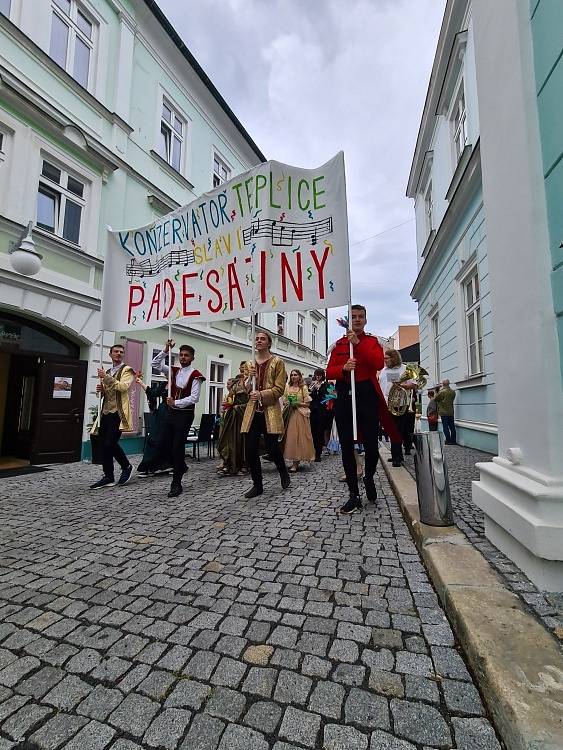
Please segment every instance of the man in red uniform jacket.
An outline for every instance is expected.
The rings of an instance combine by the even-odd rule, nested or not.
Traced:
[[[367,499],[375,503],[377,496],[374,477],[379,456],[378,448],[379,420],[383,423],[387,433],[395,437],[396,429],[390,416],[378,382],[377,374],[384,366],[384,352],[377,338],[364,332],[367,321],[366,307],[354,304],[351,308],[351,328],[346,335],[337,341],[331,353],[327,368],[327,379],[336,381],[335,417],[342,453],[342,460],[350,495],[348,500],[340,509],[340,514],[350,514],[362,508],[359,492],[354,447],[351,388],[351,372],[355,371],[356,395],[356,410],[359,432],[358,439],[363,443],[365,451],[365,472],[364,483]],[[353,346],[353,358],[349,354],[350,341]]]

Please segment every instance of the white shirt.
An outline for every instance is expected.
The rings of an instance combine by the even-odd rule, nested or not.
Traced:
[[[201,385],[201,380],[198,378],[193,380],[190,395],[184,398],[175,400],[173,405],[177,408],[183,409],[189,406],[195,405],[199,401]],[[190,375],[194,372],[195,368],[190,365],[189,366],[180,368],[175,377],[175,384],[178,389],[182,389],[187,385]],[[157,368],[165,375],[169,375],[169,368],[164,361],[167,353],[163,350],[156,355],[152,362],[152,366]]]
[[[379,382],[385,399],[387,400],[392,384],[398,382],[399,378],[403,375],[406,369],[406,365],[402,364],[400,366],[391,368],[385,367],[382,370],[379,375]]]

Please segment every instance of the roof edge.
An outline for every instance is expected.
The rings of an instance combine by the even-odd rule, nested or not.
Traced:
[[[158,5],[155,0],[144,0],[145,4],[149,9],[160,24],[166,33],[193,69],[232,122],[243,138],[258,158],[263,162],[267,161],[266,157],[259,148],[225,100],[181,38]]]

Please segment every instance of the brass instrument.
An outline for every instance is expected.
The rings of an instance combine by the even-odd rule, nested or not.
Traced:
[[[416,364],[407,365],[404,373],[400,376],[399,380],[391,385],[387,400],[390,413],[394,416],[401,416],[408,411],[414,412],[412,404],[412,393],[401,386],[400,383],[411,380],[415,381],[417,389],[420,390],[424,388],[427,382],[428,371]]]

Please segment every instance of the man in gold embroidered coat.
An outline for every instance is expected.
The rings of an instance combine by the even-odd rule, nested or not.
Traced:
[[[262,473],[259,452],[259,438],[263,435],[269,455],[275,464],[280,475],[282,488],[287,489],[290,484],[289,474],[279,446],[278,436],[283,433],[284,428],[280,403],[280,398],[284,392],[287,379],[285,365],[281,359],[271,354],[270,349],[272,342],[271,335],[260,330],[255,336],[256,360],[251,369],[251,375],[246,384],[250,395],[246,408],[241,429],[242,433],[246,434],[246,453],[248,466],[253,480],[253,487],[245,494],[245,498],[253,498],[263,493]]]
[[[100,382],[97,386],[97,392],[102,392],[103,396],[99,429],[99,438],[102,444],[102,463],[104,475],[99,481],[90,486],[92,490],[115,485],[114,472],[114,458],[121,467],[121,476],[116,484],[123,486],[129,481],[132,471],[132,467],[119,443],[122,431],[129,431],[133,428],[129,394],[129,389],[135,378],[135,374],[132,368],[123,362],[124,350],[123,345],[117,344],[110,348],[110,356],[113,366],[106,371],[102,368],[97,369]]]

